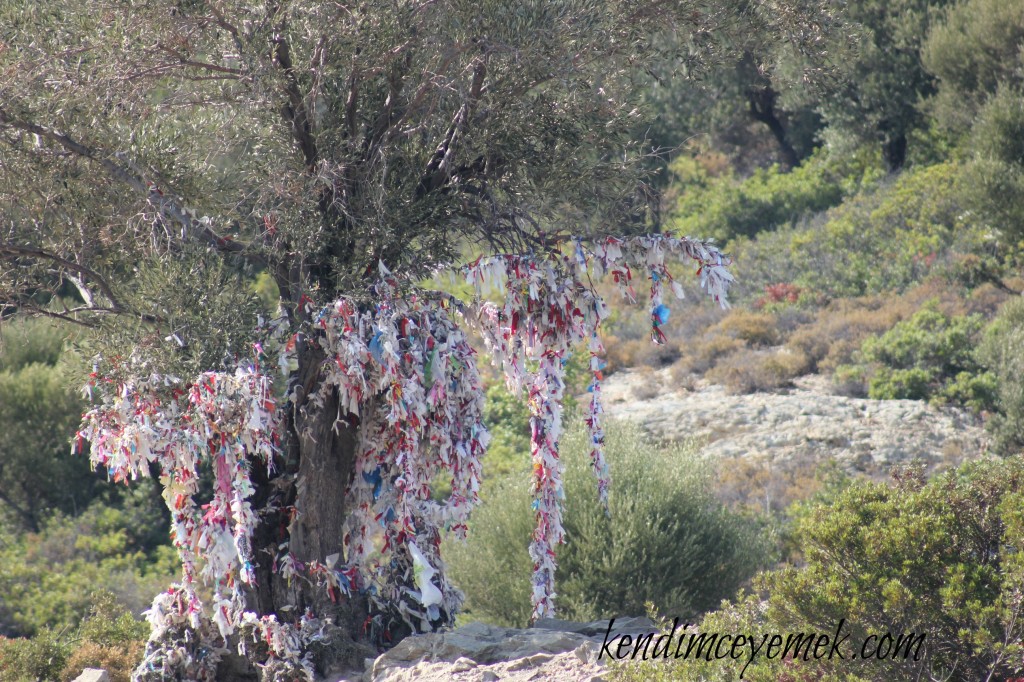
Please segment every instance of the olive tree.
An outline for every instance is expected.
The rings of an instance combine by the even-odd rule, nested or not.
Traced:
[[[662,293],[683,293],[667,264],[692,262],[710,293],[723,302],[729,279],[721,253],[702,241],[664,236],[610,237],[624,225],[636,225],[646,197],[637,132],[644,120],[634,72],[663,57],[694,71],[718,55],[735,17],[808,49],[815,44],[815,5],[766,0],[735,6],[710,0],[651,1],[587,0],[369,0],[351,3],[232,0],[99,1],[7,0],[0,4],[0,295],[4,316],[27,313],[61,318],[88,328],[81,352],[94,360],[85,390],[96,403],[84,418],[75,446],[118,483],[158,471],[182,564],[182,583],[158,597],[148,613],[154,632],[136,678],[230,679],[228,645],[260,664],[267,679],[286,679],[360,661],[375,646],[452,621],[461,597],[445,577],[438,548],[443,532],[461,533],[477,495],[480,456],[489,440],[481,418],[482,388],[465,326],[477,326],[511,387],[530,402],[536,527],[531,548],[535,616],[553,611],[553,546],[560,542],[562,365],[574,344],[590,351],[594,398],[587,413],[600,488],[608,486],[601,453],[598,326],[607,309],[592,288],[592,278],[607,272],[631,298],[634,280],[648,280],[654,341],[669,312]],[[465,302],[416,285],[439,269],[454,267],[477,295]],[[256,276],[271,281],[281,300],[277,315],[266,314],[248,285]],[[443,502],[430,497],[439,476],[453,491]],[[464,253],[495,253],[457,267]],[[686,41],[657,40],[668,31],[690,36]]]

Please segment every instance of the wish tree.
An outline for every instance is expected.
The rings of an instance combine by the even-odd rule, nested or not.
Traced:
[[[657,58],[693,74],[727,50],[730,31],[773,31],[800,47],[814,44],[822,12],[798,2],[677,2],[438,0],[352,3],[162,0],[143,4],[14,0],[0,5],[0,303],[3,313],[57,317],[84,328],[78,345],[92,402],[73,447],[118,484],[156,476],[172,518],[171,537],[182,563],[181,583],[156,597],[148,616],[154,631],[136,678],[233,679],[241,653],[267,679],[296,679],[350,664],[407,634],[451,623],[460,602],[437,549],[444,533],[462,534],[478,497],[481,456],[487,447],[478,359],[467,335],[477,334],[507,382],[530,406],[536,527],[531,544],[535,616],[553,613],[554,547],[561,541],[559,441],[565,364],[570,352],[589,354],[593,383],[586,414],[599,495],[606,496],[609,476],[601,454],[599,327],[607,308],[593,287],[601,277],[614,281],[628,300],[646,293],[656,343],[671,302],[694,271],[710,296],[723,303],[730,278],[719,250],[702,241],[664,235],[642,236],[650,194],[643,180],[643,119],[636,74]],[[443,270],[462,280],[468,293],[460,299],[419,284]],[[268,313],[257,292],[280,303],[276,314]],[[437,482],[451,488],[444,500],[431,495]]]

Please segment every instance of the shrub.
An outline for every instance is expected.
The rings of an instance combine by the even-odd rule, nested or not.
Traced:
[[[702,338],[686,345],[680,358],[673,369],[673,375],[693,373],[703,374],[715,365],[720,359],[744,348],[745,344],[739,339],[709,333]]]
[[[41,532],[17,536],[0,534],[0,632],[9,635],[31,635],[47,628],[74,631],[94,606],[90,595],[97,590],[112,592],[130,611],[139,612],[150,605],[152,596],[164,588],[178,572],[175,552],[167,544],[157,547],[148,554],[140,550],[132,536],[139,521],[130,511],[106,507],[97,501],[78,517],[69,518],[58,514],[45,523]]]
[[[32,639],[0,639],[0,678],[7,682],[56,682],[60,677],[72,648],[70,638],[49,629],[39,631]]]
[[[915,470],[899,471],[896,487],[860,481],[797,513],[793,537],[798,540],[804,564],[765,574],[755,581],[760,594],[742,595],[707,616],[689,632],[754,633],[835,632],[841,619],[850,638],[843,644],[845,656],[802,661],[759,658],[744,671],[743,679],[755,682],[805,681],[892,682],[929,679],[976,680],[1012,678],[1022,667],[1024,558],[1018,550],[1024,539],[1024,461],[1018,458],[974,462],[932,478],[927,484]],[[692,680],[715,682],[737,680],[746,660],[731,665],[728,660],[651,662],[619,666],[613,676],[621,682]],[[906,634],[927,632],[919,661],[862,659],[860,645],[869,635]]]
[[[777,166],[757,170],[749,177],[740,179],[728,170],[715,178],[685,155],[680,157],[672,165],[676,187],[670,190],[679,197],[668,219],[669,228],[687,234],[705,234],[724,242],[740,236],[750,236],[794,222],[806,215],[822,211],[840,203],[844,196],[866,179],[876,177],[869,169],[873,165],[865,158],[831,159],[825,150],[820,150],[791,172],[784,172]]]
[[[743,349],[720,359],[705,375],[706,380],[724,386],[733,393],[742,394],[771,390],[790,385],[792,379],[805,373],[808,366],[806,356],[784,349],[778,352],[761,351],[749,349]]]
[[[87,667],[104,668],[109,674],[112,682],[129,682],[133,670],[141,660],[149,630],[148,625],[126,612],[111,593],[97,592],[89,596],[89,613],[76,632],[67,628],[57,631],[47,628],[42,629],[31,639],[0,639],[0,678],[7,682],[71,682]]]
[[[998,381],[995,375],[990,371],[978,372],[964,372],[959,373],[950,381],[946,383],[939,395],[942,402],[963,405],[977,412],[981,412],[990,409],[998,403]]]
[[[928,107],[942,126],[957,131],[966,130],[974,120],[982,103],[1004,83],[1020,82],[1022,59],[1020,52],[1021,39],[1024,35],[1024,14],[1020,0],[966,0],[948,6],[942,21],[932,26],[921,51],[923,65],[938,78],[938,90]]]
[[[978,352],[979,361],[995,376],[996,392],[995,405],[998,412],[986,423],[994,438],[994,448],[1003,454],[1024,449],[1024,299],[1018,297],[1007,302],[986,330]]]
[[[515,397],[500,382],[487,389],[484,411],[484,419],[493,439],[484,458],[483,463],[488,478],[492,475],[502,475],[514,471],[527,471],[530,454],[530,442],[529,409],[523,400]]]
[[[937,304],[931,303],[908,319],[898,323],[885,333],[867,338],[861,346],[859,367],[846,370],[852,375],[859,371],[868,381],[868,396],[875,399],[932,399],[941,402],[951,399],[965,399],[973,408],[983,409],[991,406],[991,397],[985,388],[993,383],[990,378],[981,376],[982,369],[974,356],[974,350],[983,322],[979,315],[951,317],[938,310]]]
[[[792,333],[787,340],[786,347],[806,358],[808,371],[832,372],[837,366],[848,362],[865,338],[873,334],[881,333],[890,328],[905,315],[899,300],[886,301],[879,297],[871,298],[838,300],[819,310],[815,319]]]
[[[0,480],[0,513],[7,513],[26,530],[37,530],[46,511],[55,508],[66,512],[85,507],[96,494],[97,476],[91,471],[86,457],[75,457],[70,454],[70,443],[82,415],[83,401],[68,390],[67,378],[59,368],[39,362],[17,366],[30,357],[34,360],[43,358],[53,349],[14,348],[8,336],[6,351],[0,354],[0,364],[9,363],[12,369],[0,371],[0,448],[3,470]]]
[[[615,336],[606,336],[604,340],[606,351],[607,371],[612,372],[623,369],[644,367],[655,368],[661,368],[672,364],[681,356],[680,343],[670,338],[665,344],[656,344],[651,340],[648,327],[648,335],[642,339],[622,340]]]
[[[957,231],[961,230],[964,211],[957,188],[961,168],[952,162],[908,171],[890,184],[852,198],[830,213],[822,230],[801,232],[790,241],[790,257],[805,265],[794,283],[835,296],[852,296],[904,289],[921,279],[940,262],[939,255],[945,254]]]
[[[980,218],[998,230],[1006,243],[1013,244],[1024,238],[1024,146],[1024,94],[1019,88],[1002,87],[982,108],[972,134],[976,157],[967,167],[967,181],[964,185],[964,195],[967,206],[977,212]]]
[[[734,308],[729,314],[710,329],[708,333],[721,335],[741,340],[752,346],[768,346],[775,345],[779,340],[775,317],[769,313],[753,312]]]
[[[60,359],[66,341],[70,335],[68,329],[51,320],[30,318],[8,321],[4,321],[0,335],[0,372],[15,372],[32,364],[56,365]]]
[[[813,454],[803,454],[785,458],[773,459],[752,457],[748,454],[721,459],[719,463],[715,485],[716,496],[730,507],[748,512],[765,513],[781,519],[793,503],[809,498],[824,488],[846,480],[846,476],[834,460],[820,461]]]
[[[863,641],[868,634],[928,632],[926,662],[822,661],[824,670],[871,680],[919,680],[921,664],[951,673],[954,680],[1002,679],[1018,670],[1024,624],[1019,618],[1024,565],[1016,549],[1024,538],[1021,513],[1024,467],[1018,458],[1005,461],[976,462],[923,483],[913,472],[900,478],[895,488],[877,484],[853,485],[828,507],[820,507],[797,523],[806,564],[803,569],[786,569],[770,575],[763,583],[770,595],[769,619],[785,629],[834,627],[844,617],[853,641]]]
[[[713,381],[730,387],[737,392],[744,392],[772,388],[785,383],[794,374],[783,367],[789,360],[768,360],[767,366],[762,366],[760,358],[766,354],[754,349],[775,344],[781,340],[778,316],[770,313],[733,309],[724,317],[713,324],[698,338],[690,341],[682,347],[680,356],[672,372],[674,378],[681,379],[690,373],[703,374],[720,367],[715,375],[707,377]]]
[[[777,309],[787,307],[787,304],[794,304],[799,302],[803,291],[799,286],[788,283],[765,284],[764,291],[764,295],[754,301],[753,306],[754,310],[761,310],[767,308],[773,311]]]
[[[654,602],[663,613],[684,614],[706,610],[731,593],[771,557],[771,542],[759,536],[757,524],[727,510],[711,496],[707,465],[696,457],[693,445],[653,446],[635,425],[608,424],[606,454],[611,469],[610,518],[605,515],[596,498],[586,439],[579,429],[564,437],[562,450],[567,468],[565,480],[567,544],[558,549],[558,617],[585,620],[617,615],[643,613],[645,602]],[[530,615],[530,561],[526,550],[533,525],[528,480],[523,476],[498,482],[475,514],[467,543],[452,542],[447,546],[454,580],[466,593],[470,616],[508,625],[524,625]]]
[[[78,631],[78,642],[73,653],[68,658],[63,673],[63,681],[69,682],[79,675],[84,668],[89,667],[106,669],[112,682],[130,682],[132,672],[141,660],[149,633],[149,627],[145,622],[138,620],[120,606],[112,593],[98,593],[93,596],[90,612]]]

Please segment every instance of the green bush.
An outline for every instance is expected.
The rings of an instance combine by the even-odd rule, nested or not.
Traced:
[[[0,332],[0,372],[15,372],[32,364],[56,365],[60,359],[65,343],[70,335],[68,329],[51,320],[30,318],[3,322]]]
[[[154,594],[165,588],[177,573],[178,565],[174,551],[166,544],[144,553],[136,536],[138,521],[130,511],[108,507],[97,501],[76,518],[56,514],[44,524],[40,533],[11,534],[0,532],[0,634],[23,636],[32,635],[47,628],[71,630],[78,627],[93,605],[91,594],[97,590],[113,593],[121,603],[136,614],[148,607]]]
[[[869,397],[876,399],[897,399],[934,400],[938,402],[956,401],[979,410],[993,407],[993,377],[986,375],[975,356],[975,347],[983,325],[983,319],[977,315],[952,317],[940,311],[934,301],[908,319],[899,322],[883,334],[869,337],[861,345],[858,365],[836,369],[836,376],[848,380],[858,375],[867,379]]]
[[[102,668],[108,671],[112,682],[129,682],[132,672],[141,660],[150,631],[149,625],[125,610],[113,594],[102,592],[93,595],[90,611],[77,633],[75,651],[68,657],[62,676],[63,680],[73,680],[86,667]]]
[[[830,213],[822,230],[806,230],[795,236],[790,243],[790,256],[801,265],[796,283],[835,296],[853,296],[906,288],[927,274],[953,242],[957,232],[962,229],[962,209],[956,187],[960,169],[956,164],[946,163],[905,172],[894,182],[858,195]]]
[[[739,280],[733,301],[750,303],[762,297],[766,287],[777,283],[782,276],[806,296],[829,299],[906,291],[932,275],[943,275],[962,286],[976,286],[986,281],[996,281],[1013,270],[1015,254],[971,208],[977,205],[980,190],[968,166],[952,161],[929,166],[913,168],[886,182],[868,187],[841,204],[804,222],[732,241],[727,249],[735,258],[734,271]]]
[[[964,187],[965,204],[976,213],[979,218],[997,231],[1004,243],[1017,246],[1024,237],[1024,90],[1006,87],[1001,89],[982,106],[971,136],[975,159],[967,166]]]
[[[777,166],[757,170],[751,177],[740,179],[728,171],[714,178],[690,157],[682,156],[671,165],[678,186],[670,190],[681,195],[667,222],[669,228],[684,234],[710,236],[724,242],[742,236],[752,236],[763,231],[768,231],[837,205],[843,198],[865,182],[871,182],[876,176],[873,165],[864,158],[855,157],[839,161],[829,158],[825,150],[820,150],[791,172],[785,172]]]
[[[99,667],[107,670],[113,682],[129,682],[131,672],[141,659],[149,629],[149,625],[124,610],[112,593],[96,592],[89,595],[89,612],[77,631],[64,627],[59,630],[45,628],[29,639],[0,639],[0,678],[6,682],[67,682],[74,679],[87,667]]]
[[[7,682],[58,682],[73,648],[69,637],[49,629],[44,629],[31,639],[0,639],[0,678]]]
[[[561,441],[566,467],[565,529],[568,543],[558,549],[557,600],[558,617],[582,620],[645,612],[645,602],[653,602],[662,613],[693,614],[712,607],[735,590],[772,556],[772,540],[759,531],[758,524],[727,510],[712,497],[708,463],[698,458],[692,445],[654,446],[635,425],[612,424],[607,427],[606,455],[611,470],[610,519],[596,500],[594,477],[589,466],[587,438],[577,429]],[[488,490],[481,508],[476,511],[466,543],[452,542],[446,547],[455,583],[467,593],[468,616],[508,625],[524,625],[530,616],[530,576],[533,566],[526,550],[533,526],[528,479],[524,476],[505,479]]]
[[[1020,82],[1024,76],[1020,46],[1024,35],[1024,3],[1020,0],[964,0],[947,6],[943,20],[932,27],[922,47],[921,56],[926,69],[938,78],[938,91],[927,104],[927,108],[941,126],[960,133],[970,127],[987,97],[995,93],[1001,85]]]
[[[86,507],[97,493],[97,476],[91,473],[87,457],[75,457],[70,454],[70,443],[80,419],[84,404],[80,396],[69,390],[66,373],[54,364],[59,356],[62,338],[52,327],[24,324],[5,328],[0,358],[0,397],[0,516],[12,519],[23,529],[36,530],[49,509],[58,509],[68,513]]]
[[[523,400],[514,396],[499,382],[487,389],[484,410],[484,419],[492,438],[483,462],[486,475],[485,479],[495,475],[503,475],[515,471],[525,471],[529,470],[530,452],[530,416],[529,409]]]
[[[1024,447],[1024,300],[1018,297],[1007,302],[986,330],[978,352],[979,359],[996,378],[996,405],[998,412],[990,418],[987,425],[994,438],[993,446],[997,452],[1006,453],[1018,451]]]
[[[768,633],[833,632],[844,619],[844,659],[767,661],[763,656],[745,670],[743,679],[755,682],[801,681],[890,682],[933,679],[975,681],[1011,678],[1022,669],[1024,557],[1019,550],[1024,539],[1024,461],[1018,458],[973,462],[924,482],[918,471],[901,470],[896,487],[861,481],[796,516],[793,537],[798,540],[805,563],[766,574],[755,580],[761,595],[741,596],[704,618],[698,629],[703,632],[764,634]],[[615,679],[629,682],[675,680],[732,681],[738,679],[746,657],[738,663],[725,660],[628,665],[616,670]],[[870,634],[880,638],[887,634],[927,633],[918,661],[862,659],[860,646]]]

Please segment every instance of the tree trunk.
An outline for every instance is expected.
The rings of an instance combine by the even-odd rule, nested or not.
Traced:
[[[322,350],[300,339],[296,347],[299,366],[292,376],[295,388],[295,405],[287,402],[280,407],[286,411],[281,447],[285,457],[271,476],[263,466],[254,467],[252,477],[256,490],[253,499],[253,509],[262,510],[252,546],[258,586],[250,597],[250,606],[260,614],[275,614],[281,623],[295,622],[309,609],[319,618],[329,617],[332,621],[328,646],[318,647],[316,663],[322,675],[361,667],[366,657],[375,655],[376,651],[366,639],[364,625],[369,613],[366,599],[355,593],[334,603],[325,589],[297,576],[290,583],[273,570],[274,558],[285,551],[304,564],[314,560],[323,562],[332,554],[339,554],[338,567],[346,561],[343,545],[343,524],[348,513],[345,494],[353,475],[356,454],[358,418],[339,413],[339,396],[333,390],[320,408],[311,407],[309,399],[318,389],[321,365],[325,358]],[[219,679],[246,679],[246,675],[230,676],[225,669]]]
[[[899,171],[904,165],[906,160],[907,144],[907,139],[905,135],[901,134],[887,139],[883,144],[883,158],[886,165],[887,171],[891,173]]]
[[[763,123],[767,126],[777,142],[782,159],[783,165],[787,170],[794,168],[799,164],[799,158],[789,141],[784,128],[774,109],[777,95],[770,85],[763,88],[749,91],[748,98],[749,112],[752,118]]]

